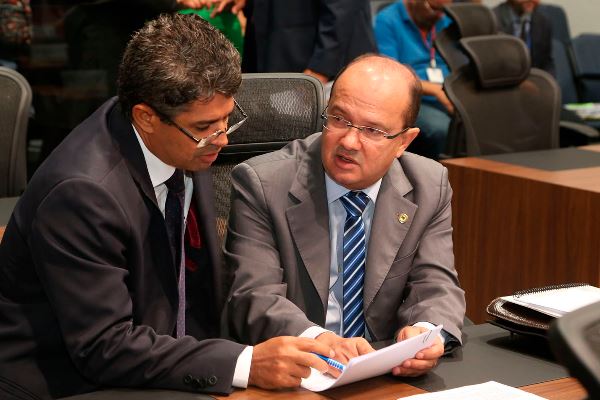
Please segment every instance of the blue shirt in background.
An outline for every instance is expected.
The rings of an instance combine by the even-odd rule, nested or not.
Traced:
[[[423,40],[421,32],[409,15],[402,0],[383,9],[376,17],[374,29],[379,52],[412,67],[421,80],[428,80],[426,70],[430,65],[430,48],[432,44],[431,31],[427,36],[427,45]],[[449,69],[439,52],[435,51],[436,66],[442,70],[444,78],[449,74]],[[450,18],[445,15],[433,26],[437,34],[451,23]],[[422,101],[436,104],[437,100],[432,96],[424,96]]]

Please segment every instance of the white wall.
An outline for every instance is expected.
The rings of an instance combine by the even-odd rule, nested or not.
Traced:
[[[600,34],[600,0],[540,0],[544,3],[562,6],[566,13],[569,22],[572,38],[582,33],[591,33]],[[483,0],[482,3],[492,7],[502,2],[498,0]]]

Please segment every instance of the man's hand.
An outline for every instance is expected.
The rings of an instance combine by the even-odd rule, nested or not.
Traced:
[[[329,371],[329,365],[312,352],[334,358],[335,354],[328,345],[309,338],[289,337],[284,336],[274,338],[254,346],[249,377],[249,384],[267,389],[298,387],[301,382],[301,378],[306,378],[311,374],[310,366],[324,373]]]
[[[443,89],[443,86],[440,84],[422,80],[421,82],[423,90],[423,95],[430,95],[435,97],[444,107],[448,112],[451,116],[454,112],[454,107],[452,103],[448,98],[446,94]]]
[[[224,11],[230,9],[233,14],[237,14],[246,5],[246,0],[177,0],[177,3],[186,8],[193,8],[197,9],[202,8],[211,8],[214,4],[214,8],[211,14],[211,18]]]
[[[224,11],[230,9],[232,14],[236,14],[243,9],[246,3],[246,0],[211,0],[215,7],[211,13],[211,17],[214,17]]]
[[[402,364],[392,369],[392,374],[398,376],[408,376],[412,377],[421,375],[427,372],[436,366],[439,358],[444,354],[444,347],[441,340],[438,335],[430,347],[422,350],[416,354],[414,359],[405,360]],[[400,330],[397,337],[397,341],[402,341],[430,330],[424,327],[408,326]]]
[[[177,4],[182,8],[187,8],[198,9],[202,8],[209,7],[211,6],[212,2],[211,0],[177,0]]]
[[[343,364],[347,364],[350,359],[354,357],[375,351],[365,339],[360,337],[346,338],[341,337],[331,332],[325,332],[317,336],[316,340],[330,347],[335,353],[335,359]],[[328,373],[335,377],[340,376],[340,371],[333,367],[330,367]]]

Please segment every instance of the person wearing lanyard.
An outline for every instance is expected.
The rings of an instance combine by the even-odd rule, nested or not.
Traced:
[[[420,110],[417,121],[417,126],[421,129],[421,133],[408,150],[435,159],[444,151],[450,118],[453,111],[453,106],[443,91],[442,84],[445,77],[450,73],[447,65],[433,46],[436,34],[449,25],[451,21],[443,12],[443,6],[452,0],[402,0],[387,7],[378,14],[375,21],[375,35],[380,53],[384,54],[412,67],[420,78],[423,88],[423,96]]]

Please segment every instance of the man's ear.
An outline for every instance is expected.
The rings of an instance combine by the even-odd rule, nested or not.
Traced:
[[[135,126],[139,128],[146,133],[153,133],[156,129],[156,124],[160,122],[160,118],[152,108],[144,103],[133,105],[132,110],[132,119]]]
[[[396,158],[400,157],[402,154],[410,144],[418,135],[420,131],[420,128],[416,127],[412,127],[414,128],[411,128],[403,134],[402,135],[402,140],[403,142],[401,146],[399,146],[396,156]]]

